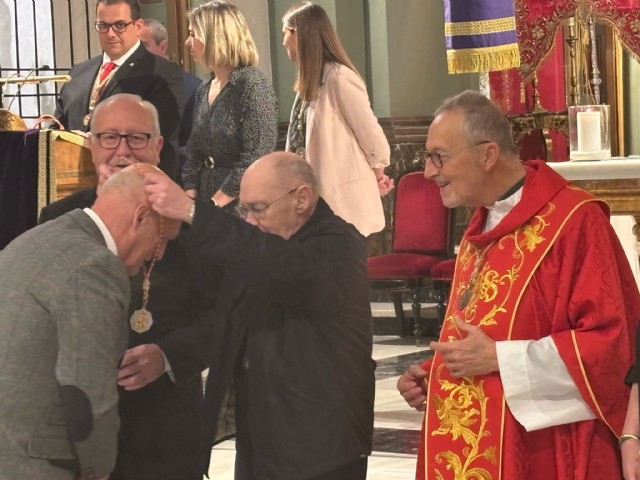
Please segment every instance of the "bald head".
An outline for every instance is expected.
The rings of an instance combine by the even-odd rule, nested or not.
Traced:
[[[270,188],[281,188],[283,184],[292,186],[303,184],[308,185],[311,190],[317,199],[318,193],[317,181],[314,173],[309,163],[304,160],[299,156],[291,152],[277,151],[266,155],[260,158],[249,167],[244,175],[249,175],[264,176],[263,182]]]
[[[101,219],[113,238],[118,250],[118,255],[130,275],[136,274],[144,262],[157,258],[161,258],[166,246],[167,241],[176,237],[180,227],[180,222],[163,218],[151,209],[146,190],[145,176],[149,173],[165,175],[161,170],[150,164],[138,163],[116,172],[107,179],[98,192],[98,197],[92,209]]]
[[[149,102],[144,100],[138,95],[126,93],[120,93],[111,96],[100,102],[95,108],[92,115],[91,126],[91,133],[99,132],[102,125],[114,112],[124,111],[137,120],[145,123],[149,123],[151,132],[156,135],[160,134],[159,116],[154,105]]]
[[[318,190],[316,178],[309,164],[298,156],[290,152],[274,152],[259,159],[248,168],[243,176],[240,188],[240,211],[244,213],[246,221],[258,227],[263,231],[279,235],[286,239],[290,238],[311,216],[315,210],[318,200]]]

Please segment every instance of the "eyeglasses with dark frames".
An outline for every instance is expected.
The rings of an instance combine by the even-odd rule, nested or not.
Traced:
[[[425,162],[429,159],[435,167],[439,169],[443,167],[444,159],[447,158],[451,158],[455,156],[459,153],[467,149],[481,145],[491,143],[491,141],[485,140],[469,145],[460,148],[452,151],[446,152],[434,152],[428,151],[425,147],[420,153],[422,157]]]
[[[129,148],[135,150],[147,148],[150,138],[155,135],[147,133],[135,133],[121,134],[114,132],[101,132],[102,133],[91,134],[96,137],[100,146],[105,149],[116,149],[120,144],[122,139],[124,138]]]
[[[115,33],[122,33],[126,30],[128,26],[135,22],[137,20],[132,20],[128,22],[119,21],[112,23],[108,23],[100,21],[95,21],[95,28],[98,32],[103,33],[107,33],[111,27]]]
[[[238,214],[241,218],[245,220],[250,212],[255,219],[261,219],[265,217],[267,209],[286,197],[290,195],[299,189],[301,185],[294,188],[284,194],[275,200],[261,207],[256,207],[250,204],[246,205],[240,204],[236,205],[235,209]]]

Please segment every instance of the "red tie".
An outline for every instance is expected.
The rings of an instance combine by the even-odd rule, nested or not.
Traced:
[[[113,62],[106,62],[103,66],[100,75],[99,79],[99,83],[102,83],[107,77],[114,69],[117,65]]]

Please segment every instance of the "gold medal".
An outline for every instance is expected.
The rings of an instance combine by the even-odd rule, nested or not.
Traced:
[[[152,327],[153,321],[151,313],[143,307],[143,308],[135,311],[132,315],[130,319],[130,323],[131,329],[137,333],[142,333],[147,331]]]
[[[460,297],[457,305],[459,310],[464,310],[470,303],[473,298],[476,287],[476,282],[478,281],[481,268],[483,266],[486,255],[489,249],[494,245],[495,241],[493,241],[485,247],[482,251],[476,254],[476,261],[475,259],[474,269],[466,286]]]
[[[130,328],[137,333],[143,333],[149,330],[153,324],[152,314],[146,308],[149,298],[150,284],[150,275],[157,259],[164,234],[164,220],[162,216],[160,219],[160,239],[152,260],[149,265],[144,264],[144,278],[142,284],[142,308],[133,312],[130,319]]]

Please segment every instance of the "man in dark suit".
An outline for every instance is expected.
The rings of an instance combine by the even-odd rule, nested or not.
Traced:
[[[181,174],[182,166],[186,157],[186,145],[189,139],[192,127],[196,92],[202,81],[201,79],[183,70],[181,70],[185,91],[187,99],[181,123],[178,139],[180,155],[177,170],[176,179],[181,179]],[[152,53],[162,57],[167,58],[168,38],[167,31],[164,25],[160,22],[154,19],[144,19],[140,34],[140,42]]]
[[[181,118],[186,100],[181,71],[175,63],[152,54],[140,43],[139,36],[142,22],[138,0],[97,0],[95,28],[99,33],[99,40],[104,53],[74,66],[70,72],[72,78],[60,91],[55,115],[66,129],[87,131],[94,108],[101,101],[117,93],[128,93],[137,94],[154,105],[159,113],[161,133],[165,140],[161,155],[160,168],[174,177],[178,155],[178,136]]]
[[[163,261],[154,266],[150,276],[149,300],[146,309],[152,313],[154,323],[147,332],[129,330],[129,348],[121,363],[119,381],[121,428],[119,435],[117,464],[111,478],[119,480],[200,480],[196,459],[203,400],[201,373],[208,365],[211,337],[206,316],[199,313],[190,285],[182,239],[178,238],[169,244]],[[138,162],[157,164],[162,141],[158,128],[157,113],[152,105],[131,94],[117,94],[103,101],[96,108],[91,125],[90,146],[94,163],[101,182],[123,166]],[[39,219],[42,223],[74,208],[90,206],[96,196],[96,187],[75,193],[44,208]],[[143,278],[139,276],[131,280],[131,310],[139,309],[144,305]]]
[[[55,480],[106,479],[115,462],[118,425],[116,382],[118,373],[117,365],[126,346],[126,323],[129,301],[129,275],[136,275],[145,261],[161,258],[168,240],[176,236],[181,225],[177,222],[163,219],[150,208],[145,191],[144,175],[150,168],[161,174],[157,168],[148,165],[141,171],[135,165],[119,172],[104,184],[92,209],[77,210],[24,233],[8,245],[0,255],[0,346],[0,477],[7,480],[30,479]]]
[[[149,197],[154,208],[165,216],[189,222],[188,247],[196,277],[206,279],[213,268],[225,269],[219,294],[210,288],[208,293],[216,302],[213,355],[206,390],[204,462],[208,464],[210,449],[225,408],[225,393],[232,383],[236,394],[236,480],[280,479],[293,480],[365,480],[373,433],[374,363],[371,357],[372,337],[364,239],[353,226],[336,216],[318,194],[317,182],[309,164],[291,152],[276,152],[260,158],[245,171],[240,188],[238,213],[247,223],[222,211],[211,202],[195,203],[176,184],[165,178],[147,175]],[[211,281],[197,282],[209,286]]]

